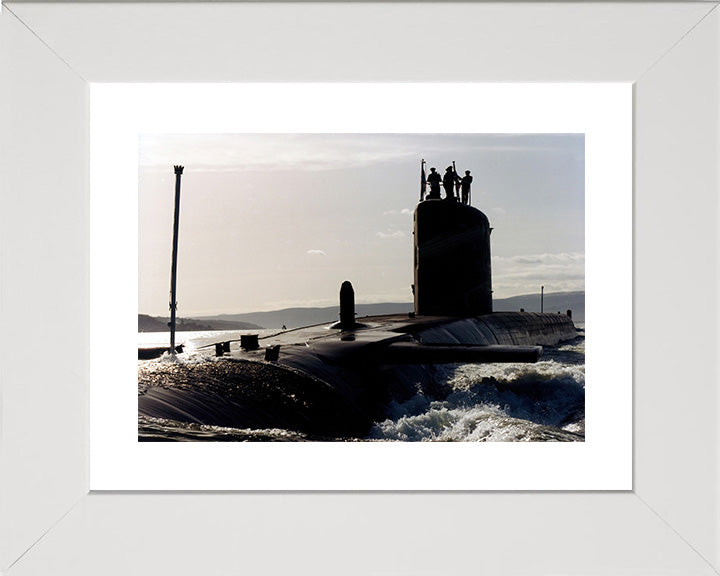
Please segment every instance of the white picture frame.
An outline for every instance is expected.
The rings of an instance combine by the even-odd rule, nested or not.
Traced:
[[[717,348],[716,245],[717,140],[718,15],[715,2],[643,4],[437,4],[351,5],[335,4],[57,5],[10,2],[0,15],[0,79],[13,87],[3,97],[2,166],[2,370],[3,449],[0,569],[7,574],[184,573],[241,571],[253,573],[446,574],[478,569],[496,574],[716,574],[720,561],[717,535],[719,515],[716,356]],[[110,81],[318,81],[332,79],[360,81],[610,81],[635,83],[635,281],[634,490],[620,493],[214,493],[87,493],[88,264],[87,83]],[[456,24],[461,32],[455,46],[419,42],[416,33],[431,25]],[[247,24],[258,18],[274,29],[267,51],[248,50],[265,32]],[[37,350],[33,322],[56,345]],[[27,282],[27,278],[51,273],[53,297],[48,300],[45,282]],[[130,39],[154,31],[154,52]],[[688,312],[687,287],[701,314]],[[241,39],[230,34],[239,21],[246,25]],[[43,197],[40,211],[30,195]],[[323,41],[309,32],[324,29]],[[233,67],[219,56],[232,54]]]

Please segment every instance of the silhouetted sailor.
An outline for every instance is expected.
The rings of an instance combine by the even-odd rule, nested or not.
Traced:
[[[454,186],[456,181],[457,176],[454,171],[452,166],[450,166],[446,169],[446,173],[443,177],[443,187],[445,191],[447,200],[455,200]]]
[[[462,203],[467,205],[469,202],[471,185],[473,178],[470,174],[470,170],[466,170],[465,173],[461,180],[461,193]]]
[[[427,177],[427,183],[430,184],[430,192],[427,197],[427,199],[440,199],[440,186],[442,179],[440,175],[433,166],[430,169],[430,173]]]

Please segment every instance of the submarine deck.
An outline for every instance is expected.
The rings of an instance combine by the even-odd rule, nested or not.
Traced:
[[[527,312],[496,312],[469,318],[439,316],[414,316],[402,314],[360,317],[352,330],[343,331],[332,328],[327,323],[279,331],[259,338],[259,349],[245,350],[236,345],[232,347],[228,356],[259,360],[263,358],[266,348],[280,346],[280,363],[288,350],[298,346],[321,349],[332,345],[336,354],[342,354],[342,348],[355,349],[378,344],[412,339],[422,344],[481,346],[503,345],[508,346],[526,346],[551,345],[576,337],[577,333],[571,319],[565,315]],[[210,348],[219,343],[228,341],[226,335],[195,340],[197,350]]]

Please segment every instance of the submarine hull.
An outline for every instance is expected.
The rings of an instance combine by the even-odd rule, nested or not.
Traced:
[[[538,345],[552,345],[578,336],[572,321],[565,315],[512,312],[498,312],[471,318],[388,316],[362,318],[362,326],[350,331],[338,331],[322,326],[280,333],[260,340],[263,345],[257,350],[234,349],[224,357],[213,357],[208,353],[186,364],[154,363],[140,368],[138,406],[140,416],[197,424],[245,429],[285,429],[320,438],[363,438],[375,422],[385,419],[390,402],[404,402],[420,390],[429,398],[443,399],[449,391],[437,376],[436,364],[468,361],[487,362],[535,361],[539,355]],[[263,350],[280,345],[277,361],[265,361]]]

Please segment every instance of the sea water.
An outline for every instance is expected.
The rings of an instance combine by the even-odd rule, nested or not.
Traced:
[[[420,391],[406,402],[389,404],[386,419],[373,425],[365,441],[585,441],[585,345],[584,324],[578,324],[581,333],[577,338],[554,347],[544,347],[541,361],[533,363],[443,365],[435,371],[438,380],[450,388],[450,392],[442,401],[428,397]],[[313,437],[288,430],[276,429],[250,430],[184,423],[141,416],[139,420],[139,440],[153,441],[174,440],[197,441],[336,441],[345,439]],[[209,346],[216,341],[235,339],[251,331],[215,331],[205,332],[179,333],[177,340],[192,349]],[[139,337],[139,346],[156,346],[166,343],[168,338],[166,333],[141,333]],[[191,354],[183,354],[181,360],[191,362],[201,360]],[[163,362],[162,358],[154,361],[137,361],[141,366],[151,362]],[[260,335],[275,333],[269,329]],[[205,357],[201,361],[214,361]]]

